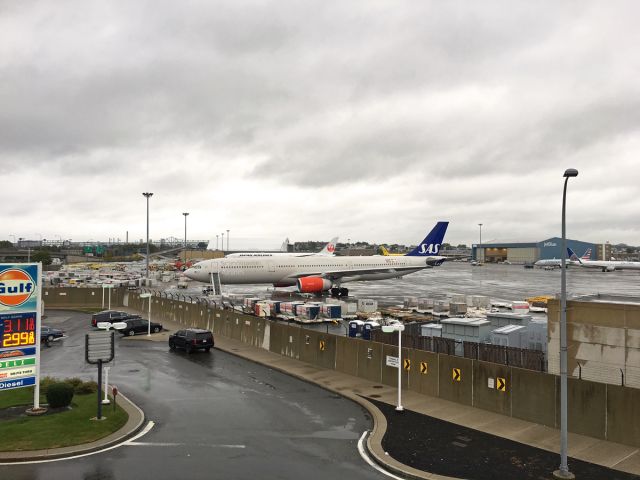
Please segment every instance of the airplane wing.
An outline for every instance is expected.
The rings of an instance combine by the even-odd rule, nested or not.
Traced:
[[[332,280],[337,280],[343,277],[358,275],[381,273],[390,273],[410,271],[414,271],[439,265],[444,261],[444,257],[430,257],[425,259],[425,265],[417,265],[401,266],[391,264],[385,267],[371,268],[338,269],[327,272],[316,272],[310,271],[293,275],[289,275],[287,278],[297,279],[307,277],[320,277]]]

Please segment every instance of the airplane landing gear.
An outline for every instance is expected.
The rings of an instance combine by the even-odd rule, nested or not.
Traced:
[[[343,297],[347,297],[348,295],[348,289],[346,288],[337,288],[333,287],[335,288],[331,288],[330,292],[332,297],[339,297],[337,298]]]

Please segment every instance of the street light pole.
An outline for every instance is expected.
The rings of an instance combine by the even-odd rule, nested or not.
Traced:
[[[229,234],[230,230],[228,229],[226,230],[227,234],[227,251],[229,251]]]
[[[574,479],[575,477],[568,469],[567,455],[568,443],[567,420],[567,348],[566,305],[566,257],[567,253],[566,236],[566,196],[567,186],[569,178],[578,176],[578,171],[575,169],[567,169],[564,173],[565,180],[564,184],[562,204],[562,241],[561,264],[561,291],[560,326],[560,365],[561,387],[561,409],[560,413],[561,425],[561,442],[560,449],[561,461],[559,469],[553,472],[554,478],[561,479]]]
[[[478,248],[477,253],[478,258],[475,260],[479,261],[480,255],[480,251],[482,243],[482,223],[479,223],[479,244]],[[484,255],[483,258],[484,260]]]
[[[217,233],[216,238],[216,250],[217,252],[219,246],[218,239],[219,241],[219,236]]]
[[[221,242],[221,248],[223,252],[224,250],[224,235],[225,235],[223,231],[221,234],[222,241]]]
[[[187,257],[187,216],[190,214],[187,212],[183,212],[182,214],[184,215],[185,223],[184,246],[185,256],[184,260],[185,266],[186,269]]]
[[[147,209],[147,219],[146,234],[147,232],[146,239],[146,279],[148,285],[149,277],[149,256],[150,252],[149,245],[149,198],[154,194],[151,192],[143,192],[142,194],[146,197]]]

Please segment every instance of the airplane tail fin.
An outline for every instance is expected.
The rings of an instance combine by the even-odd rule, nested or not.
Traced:
[[[575,253],[571,248],[567,247],[567,253],[571,261],[577,261],[580,263],[582,263],[582,259],[578,257]]]
[[[379,248],[380,254],[384,256],[389,256],[389,252],[385,246],[381,245]]]
[[[282,244],[280,250],[283,252],[288,252],[288,247],[290,243],[289,240],[289,238],[286,238]]]
[[[592,249],[590,248],[588,248],[585,252],[583,256],[581,258],[584,260],[589,260],[591,259],[591,255]]]
[[[444,238],[449,222],[438,222],[431,231],[417,247],[407,254],[407,256],[434,256],[438,255],[439,250]]]
[[[334,237],[324,247],[319,253],[318,251],[318,255],[325,255],[330,256],[334,255],[337,242],[339,237]]]

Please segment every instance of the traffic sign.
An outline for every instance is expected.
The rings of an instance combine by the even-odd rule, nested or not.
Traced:
[[[496,378],[497,384],[497,390],[504,392],[506,391],[506,379],[504,378],[498,377]]]
[[[324,340],[320,340],[319,343],[319,347],[321,351],[324,351],[326,347],[325,341]]]
[[[394,368],[398,368],[399,366],[399,359],[400,358],[387,355],[386,358],[386,365]]]
[[[115,323],[107,322],[98,322],[96,326],[100,329],[108,330],[112,328],[120,330],[121,329],[127,328],[127,324],[124,322],[113,322]]]
[[[87,363],[94,364],[101,362],[110,362],[114,357],[114,338],[115,332],[111,330],[109,331],[96,331],[87,333],[85,339],[86,352],[85,353]]]
[[[428,374],[428,363],[426,362],[420,362],[420,373],[423,374]]]
[[[454,381],[456,381],[460,382],[462,374],[461,369],[457,368],[453,368],[452,371],[452,377]]]
[[[404,359],[403,362],[404,368],[406,371],[410,371],[411,363],[410,359]]]

